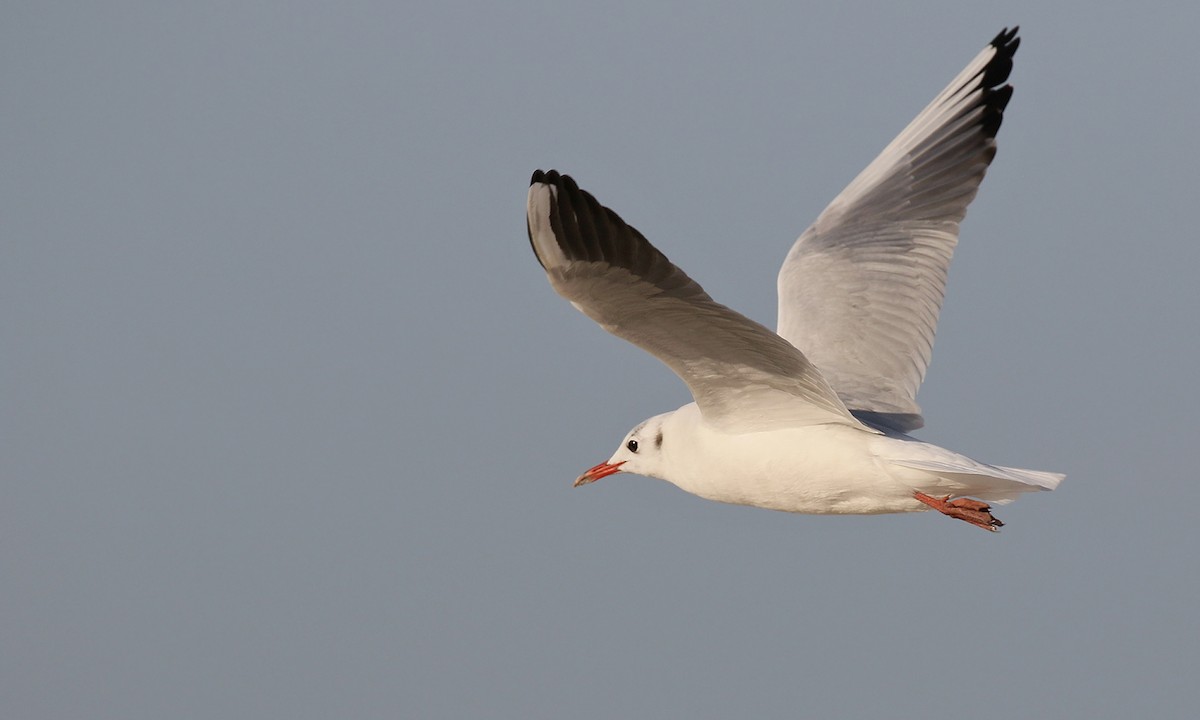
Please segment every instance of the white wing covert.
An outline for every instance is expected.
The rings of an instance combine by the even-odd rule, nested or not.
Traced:
[[[617,215],[601,205],[568,176],[538,170],[532,176],[527,209],[528,230],[531,246],[555,290],[606,330],[646,350],[668,365],[688,386],[705,419],[730,433],[751,432],[789,426],[837,423],[862,427],[800,350],[765,327],[712,300],[702,288]]]
[[[995,138],[1013,89],[1006,82],[1019,41],[1015,28],[1002,31],[819,216],[794,244],[779,274],[778,333],[806,354],[856,417],[904,432],[924,425],[915,398],[929,364],[948,270],[962,220],[996,152]]]

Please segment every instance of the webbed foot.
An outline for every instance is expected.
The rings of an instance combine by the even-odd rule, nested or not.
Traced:
[[[940,512],[992,532],[996,532],[1004,523],[991,515],[989,505],[981,501],[969,498],[958,498],[951,500],[949,494],[939,499],[915,490],[914,498]]]

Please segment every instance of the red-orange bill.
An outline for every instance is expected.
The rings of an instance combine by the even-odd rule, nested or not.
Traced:
[[[620,468],[626,461],[619,462],[610,464],[606,462],[597,465],[589,469],[579,476],[574,483],[574,487],[578,487],[582,485],[588,484],[604,477],[620,472]]]

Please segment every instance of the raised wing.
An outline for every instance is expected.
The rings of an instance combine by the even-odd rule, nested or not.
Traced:
[[[765,327],[717,303],[639,233],[577,186],[569,176],[539,170],[533,174],[528,198],[527,217],[530,242],[554,289],[606,330],[641,347],[668,365],[688,386],[705,419],[729,432],[749,432],[785,426],[837,423],[863,427],[850,414],[831,388],[799,350]]]
[[[1002,31],[821,214],[792,247],[778,277],[779,305],[778,332],[810,358],[855,416],[902,431],[920,428],[923,423],[915,398],[929,364],[949,266],[963,218],[996,151],[995,137],[1013,89],[1006,82],[1019,41],[1016,28]]]

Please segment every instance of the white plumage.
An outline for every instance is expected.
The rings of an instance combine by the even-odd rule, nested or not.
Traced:
[[[579,485],[619,471],[663,479],[707,499],[793,512],[870,514],[935,509],[993,531],[999,524],[985,503],[1006,503],[1022,493],[1056,488],[1063,475],[987,465],[903,434],[924,424],[915,398],[929,363],[948,270],[962,220],[995,152],[995,137],[1013,88],[1005,83],[1018,42],[1015,29],[1002,31],[830,205],[796,241],[779,274],[779,334],[718,303],[635,230],[565,176],[554,171],[533,173],[527,208],[529,240],[554,289],[608,331],[653,353],[686,382],[696,402],[647,420],[630,431],[613,457],[582,474]]]

